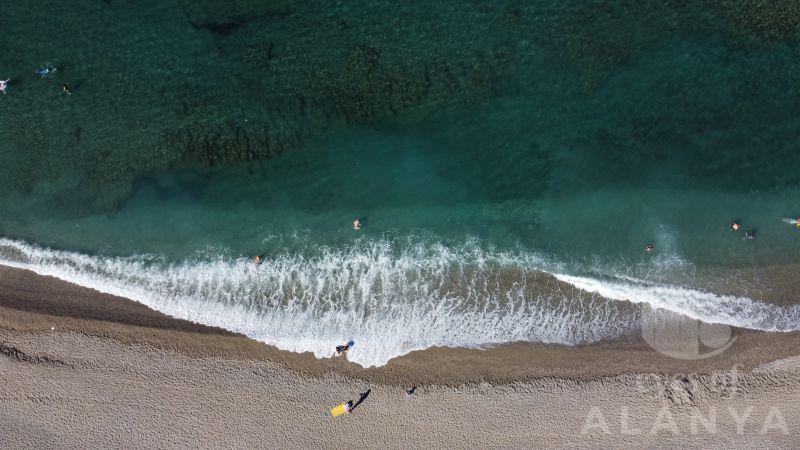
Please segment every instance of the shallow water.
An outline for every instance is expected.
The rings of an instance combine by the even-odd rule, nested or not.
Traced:
[[[7,95],[0,98],[0,176],[0,260],[134,298],[170,314],[227,327],[284,348],[323,354],[340,340],[357,340],[351,358],[364,365],[382,364],[391,357],[431,345],[481,345],[519,340],[580,344],[636,331],[644,304],[708,321],[761,329],[795,330],[800,324],[793,306],[772,307],[754,293],[779,289],[781,303],[793,303],[794,284],[771,285],[757,274],[760,267],[798,264],[800,231],[780,219],[800,215],[800,89],[799,11],[787,7],[777,16],[747,2],[734,9],[725,2],[689,2],[678,7],[654,2],[437,2],[388,4],[378,1],[332,5],[325,2],[124,2],[86,2],[82,8],[61,3],[9,6],[0,23],[16,39],[0,57],[0,79],[11,78]],[[757,235],[753,242],[728,228],[734,218]],[[59,70],[44,80],[33,71],[49,61]],[[247,260],[261,253],[267,262],[256,269]],[[362,218],[363,231],[350,228],[354,217]],[[60,84],[69,84],[72,94],[60,94]],[[657,248],[651,256],[642,251],[647,243]]]

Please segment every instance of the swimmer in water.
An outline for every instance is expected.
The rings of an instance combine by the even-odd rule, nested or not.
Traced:
[[[254,259],[255,266],[256,265],[260,265],[263,261],[260,255],[256,255]]]
[[[353,222],[353,229],[356,230],[360,230],[362,225],[359,218],[356,218]]]
[[[53,65],[48,63],[44,66],[36,70],[36,74],[40,76],[42,78],[46,78],[51,75],[55,73],[58,69]]]
[[[648,244],[645,248],[645,251],[648,253],[652,253],[654,250],[654,246],[652,244]]]
[[[754,232],[745,232],[745,239],[748,240],[753,240],[755,239]]]
[[[8,86],[8,81],[9,83],[10,79],[5,79],[7,80],[0,80],[0,93],[1,91],[4,95],[7,94],[6,90]]]
[[[739,231],[740,229],[740,224],[737,222],[735,221],[731,223],[731,229],[734,231]]]

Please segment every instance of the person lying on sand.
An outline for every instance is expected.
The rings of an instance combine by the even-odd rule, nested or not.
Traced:
[[[352,400],[346,402],[336,406],[331,409],[329,413],[331,417],[336,417],[340,416],[344,414],[349,414],[354,408],[354,404]]]

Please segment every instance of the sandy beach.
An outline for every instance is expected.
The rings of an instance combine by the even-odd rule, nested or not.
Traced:
[[[729,0],[670,2],[659,0],[463,1],[116,0],[4,1],[0,21],[5,41],[0,65],[0,449],[187,448],[800,448],[800,68],[800,0]]]
[[[800,423],[800,357],[795,356],[799,334],[739,332],[733,346],[717,357],[688,362],[666,357],[635,340],[574,348],[518,344],[483,350],[461,349],[430,349],[401,357],[380,368],[363,369],[340,358],[318,360],[309,354],[290,354],[226,331],[172,319],[126,299],[106,295],[26,271],[0,268],[0,370],[3,376],[0,445],[7,448],[166,447],[328,447],[345,445],[359,447],[564,447],[701,445],[710,448],[737,446],[784,447],[796,444]],[[350,415],[333,419],[325,413],[340,402],[363,399]],[[417,386],[412,398],[405,398],[406,386]]]

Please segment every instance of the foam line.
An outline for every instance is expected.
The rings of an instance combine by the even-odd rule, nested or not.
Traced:
[[[560,274],[553,274],[557,279],[589,293],[595,293],[607,299],[637,303],[646,303],[653,307],[667,310],[709,323],[716,323],[745,328],[768,331],[800,331],[800,305],[785,307],[758,301],[746,297],[727,295],[720,295],[704,291],[662,284],[654,284],[628,277],[615,280],[604,280]]]
[[[362,240],[347,248],[319,248],[306,255],[290,254],[274,255],[260,267],[248,260],[211,256],[174,263],[149,255],[124,258],[111,258],[43,248],[0,237],[0,264],[26,269],[114,295],[126,297],[174,317],[225,328],[285,350],[314,353],[318,357],[330,356],[335,345],[352,340],[356,343],[347,358],[363,366],[379,366],[400,355],[434,346],[480,347],[492,344],[523,341],[576,345],[616,337],[638,330],[642,311],[628,302],[643,302],[705,320],[761,329],[797,329],[798,308],[784,309],[741,298],[726,298],[679,288],[636,286],[557,274],[558,279],[584,291],[597,293],[612,300],[565,289],[551,277],[542,277],[541,259],[534,255],[513,255],[487,250],[473,242],[454,247],[413,243],[399,245],[383,240]]]

